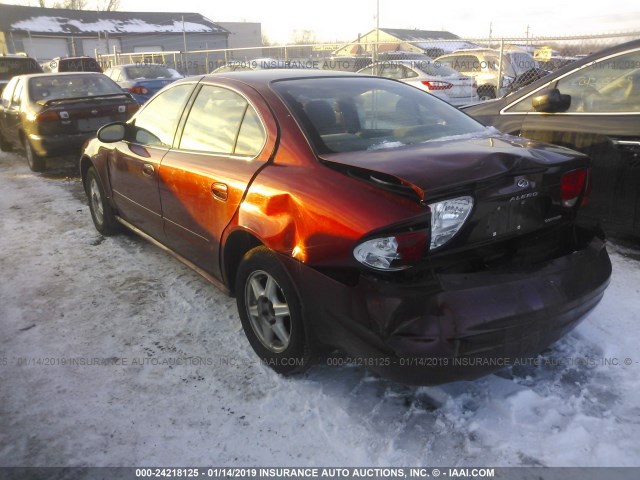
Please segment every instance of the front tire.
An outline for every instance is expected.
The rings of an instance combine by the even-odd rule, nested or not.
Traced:
[[[25,139],[24,144],[25,155],[27,159],[28,164],[30,168],[33,172],[41,172],[45,170],[46,166],[46,162],[45,158],[38,155],[33,149],[28,139]]]
[[[253,349],[263,362],[277,372],[284,375],[304,371],[308,366],[310,358],[310,346],[307,338],[300,300],[292,281],[273,251],[261,246],[253,249],[245,255],[240,265],[236,279],[236,291],[237,305],[244,331]]]
[[[116,219],[112,208],[105,196],[103,188],[97,173],[94,167],[90,167],[87,172],[85,182],[85,191],[87,195],[92,219],[95,227],[102,235],[109,236],[119,232],[119,224]]]

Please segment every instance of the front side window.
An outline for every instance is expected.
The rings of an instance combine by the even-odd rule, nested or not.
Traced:
[[[134,119],[135,129],[135,137],[133,141],[140,144],[168,148],[172,146],[175,133],[187,100],[194,88],[194,84],[181,84],[165,90],[147,103]]]
[[[453,136],[465,135],[489,136],[487,128],[450,105],[426,93],[402,83],[376,78],[344,78],[300,79],[274,82],[274,88],[280,94],[303,128],[319,153],[370,150],[400,147],[407,145],[423,143]]]
[[[600,113],[613,112],[640,112],[640,52],[635,52],[611,58],[582,69],[558,81],[557,86],[561,93],[571,95],[572,100],[568,112]]]
[[[200,91],[189,113],[181,138],[179,148],[185,150],[193,150],[225,155],[247,155],[254,156],[258,154],[264,144],[265,134],[257,114],[251,105],[240,95],[230,90],[216,86],[204,85]]]

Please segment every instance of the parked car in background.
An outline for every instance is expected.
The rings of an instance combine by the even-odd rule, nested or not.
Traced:
[[[14,76],[24,74],[41,73],[43,72],[42,67],[38,64],[36,60],[25,55],[5,54],[0,54],[0,93]]]
[[[469,107],[465,111],[487,125],[492,125],[506,133],[564,146],[586,153],[592,158],[592,192],[588,207],[581,210],[584,217],[601,222],[609,233],[640,236],[640,41],[635,41],[604,50],[569,64],[525,88],[502,99]]]
[[[139,104],[143,104],[157,92],[177,79],[176,75],[170,69],[163,65],[150,63],[137,63],[114,66],[107,69],[104,73],[119,85],[129,91]]]
[[[400,80],[436,96],[455,106],[467,105],[478,101],[477,87],[476,82],[472,77],[465,76],[447,66],[435,63],[429,60],[400,60],[377,62],[357,72],[361,74],[373,75]]]
[[[215,74],[220,73],[259,70],[282,69],[310,69],[315,67],[320,62],[306,59],[290,59],[286,60],[266,57],[249,60],[233,60],[224,65],[213,70],[211,73]]]
[[[570,57],[556,56],[548,59],[542,60],[538,60],[540,67],[541,68],[550,72],[552,72],[579,59],[578,57]]]
[[[410,60],[425,61],[429,62],[433,60],[432,58],[427,55],[413,52],[397,51],[391,51],[387,52],[382,52],[378,54],[377,59],[379,61],[406,60]]]
[[[259,358],[281,374],[303,370],[319,350],[340,348],[359,360],[359,364],[405,383],[432,384],[482,375],[525,356],[537,354],[576,325],[602,299],[612,268],[600,233],[576,226],[575,215],[588,196],[589,158],[577,152],[497,133],[446,103],[401,82],[377,77],[321,71],[266,70],[258,72],[237,72],[181,79],[155,96],[130,121],[106,125],[86,147],[79,163],[94,225],[101,234],[114,234],[121,224],[164,248],[222,289],[235,295],[244,332]]]
[[[88,56],[80,56],[78,57],[57,57],[48,62],[43,63],[42,66],[44,72],[58,73],[59,72],[93,72],[100,73],[104,72],[96,59]]]
[[[100,127],[109,122],[128,119],[138,108],[138,104],[114,82],[102,74],[96,73],[61,73],[25,75],[14,77],[3,91],[0,103],[0,148],[4,151],[10,151],[16,148],[24,150],[30,168],[34,171],[42,171],[46,166],[46,158],[67,154],[78,153],[86,140],[93,136]]]
[[[481,100],[493,99],[504,94],[513,82],[519,79],[520,84],[525,84],[540,78],[530,71],[540,68],[538,62],[528,53],[518,50],[507,50],[503,51],[502,75],[500,79],[500,51],[491,49],[470,49],[458,51],[438,57],[436,61],[468,76],[475,78],[478,88],[478,94]]]
[[[334,56],[320,60],[320,68],[324,70],[355,72],[370,65],[373,61],[371,56],[363,55],[356,55],[352,56]]]

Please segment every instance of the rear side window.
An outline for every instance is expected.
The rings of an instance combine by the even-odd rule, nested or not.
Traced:
[[[202,151],[216,154],[231,155],[255,156],[261,151],[266,137],[257,113],[253,108],[241,95],[224,88],[205,85],[200,91],[191,109],[185,125],[180,143],[180,149]]]

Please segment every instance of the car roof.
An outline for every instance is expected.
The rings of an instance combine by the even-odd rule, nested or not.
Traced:
[[[313,69],[261,69],[257,70],[232,72],[225,72],[205,75],[200,79],[216,81],[221,78],[226,78],[238,80],[248,84],[263,84],[270,83],[274,81],[301,78],[317,78],[340,77],[353,77],[360,78],[363,76],[356,73],[348,72]]]
[[[165,65],[157,63],[131,63],[127,64],[115,65],[109,68],[124,67],[141,67],[156,66],[160,66],[165,67]]]
[[[55,72],[53,73],[38,73],[32,74],[20,75],[20,77],[28,79],[34,78],[45,77],[71,76],[86,75],[91,76],[91,75],[95,76],[97,75],[104,76],[104,74],[99,72]]]
[[[401,64],[407,66],[413,66],[421,64],[430,64],[435,62],[427,56],[427,59],[422,60],[420,59],[400,59],[382,60],[371,64],[364,68],[369,68],[376,65],[388,65]]]

